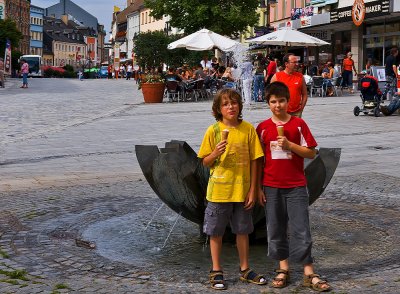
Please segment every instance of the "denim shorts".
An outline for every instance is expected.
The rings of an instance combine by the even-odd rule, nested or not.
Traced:
[[[230,202],[224,203],[208,202],[205,212],[203,231],[206,234],[210,236],[223,236],[226,228],[229,223],[233,234],[246,235],[252,233],[254,229],[253,225],[252,216],[252,209],[248,210],[244,210],[244,202]]]

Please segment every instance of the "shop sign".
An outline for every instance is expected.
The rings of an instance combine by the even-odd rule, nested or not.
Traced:
[[[365,17],[366,9],[365,5],[363,0],[355,0],[352,9],[352,18],[353,22],[356,26],[360,26],[363,22]]]
[[[330,41],[331,39],[331,34],[326,30],[315,30],[313,31],[307,31],[307,34],[316,38],[326,41]]]
[[[0,0],[0,20],[4,20],[5,18],[5,5],[4,0]]]
[[[361,0],[355,0],[353,7],[345,7],[334,10],[330,12],[330,17],[331,23],[342,22],[354,21],[355,25],[360,25],[364,19],[369,18],[390,14],[389,9],[389,0],[378,1],[374,1],[365,3]]]

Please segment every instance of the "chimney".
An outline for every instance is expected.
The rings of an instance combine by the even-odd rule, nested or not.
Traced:
[[[61,4],[62,2],[63,11],[63,15],[66,15],[66,0],[60,0]]]

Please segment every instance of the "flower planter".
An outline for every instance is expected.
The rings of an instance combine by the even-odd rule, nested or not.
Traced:
[[[165,87],[165,83],[142,83],[141,87],[144,98],[145,103],[162,103],[164,94]]]

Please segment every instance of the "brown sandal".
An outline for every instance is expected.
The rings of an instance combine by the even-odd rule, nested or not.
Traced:
[[[328,284],[326,280],[321,280],[321,279],[317,282],[316,283],[312,283],[313,278],[320,278],[320,275],[313,273],[315,274],[308,275],[304,275],[304,279],[303,286],[306,287],[307,287],[319,292],[328,292],[331,290],[331,286]],[[323,285],[325,285],[328,287],[323,287]]]
[[[280,274],[284,274],[284,277],[282,278],[275,277],[272,282],[271,285],[271,287],[276,288],[285,288],[288,284],[290,280],[289,270],[280,269],[276,269],[275,272],[277,273],[277,277]],[[280,283],[278,282],[282,282],[282,284],[277,284],[275,283]]]
[[[209,280],[211,284],[211,288],[217,290],[226,290],[227,288],[224,280],[223,273],[222,271],[210,271],[209,276]]]

